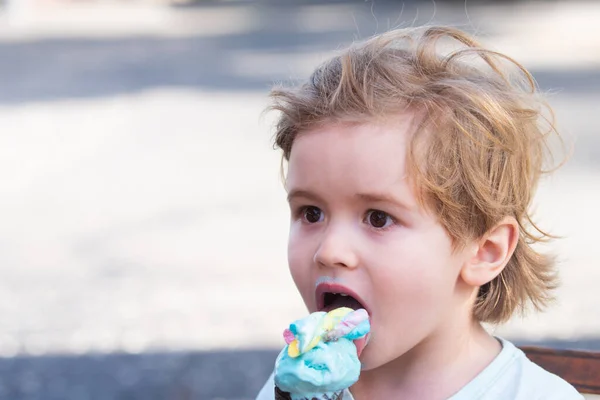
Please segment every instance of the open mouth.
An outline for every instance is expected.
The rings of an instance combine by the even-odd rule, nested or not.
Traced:
[[[364,308],[360,302],[353,297],[349,295],[345,294],[328,292],[324,294],[323,299],[323,311],[329,312],[330,311],[342,307],[346,307],[355,310],[359,309]]]
[[[355,310],[363,308],[370,314],[369,310],[357,294],[345,286],[333,283],[322,283],[317,286],[316,294],[317,306],[318,310],[327,312],[342,307],[346,307]]]

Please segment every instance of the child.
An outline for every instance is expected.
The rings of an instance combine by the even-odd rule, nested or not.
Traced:
[[[504,339],[493,337],[482,327],[482,323],[500,324],[529,303],[540,310],[549,302],[555,281],[552,258],[537,252],[531,245],[549,237],[532,223],[528,209],[547,155],[548,134],[555,133],[554,125],[543,117],[544,103],[536,94],[533,78],[521,65],[501,54],[482,48],[473,38],[455,28],[427,27],[391,31],[355,45],[320,66],[302,86],[272,90],[273,109],[280,111],[275,141],[288,164],[285,182],[291,213],[288,258],[291,275],[310,313],[344,303],[368,310],[372,334],[360,357],[362,371],[359,380],[344,395],[344,400],[427,399],[583,399],[570,384],[530,362],[520,350]],[[272,377],[257,399],[273,399]]]

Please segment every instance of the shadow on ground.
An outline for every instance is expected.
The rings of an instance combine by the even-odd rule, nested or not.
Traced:
[[[173,87],[221,91],[267,90],[275,81],[290,79],[289,72],[296,61],[289,56],[321,52],[328,54],[358,37],[366,37],[386,29],[388,25],[416,25],[429,22],[435,14],[435,22],[464,26],[468,30],[463,4],[459,4],[436,13],[429,1],[379,1],[375,3],[361,1],[329,2],[342,4],[342,11],[329,11],[328,18],[347,20],[348,24],[314,31],[298,16],[306,6],[305,2],[285,3],[252,3],[257,10],[247,17],[256,19],[255,27],[246,32],[214,35],[202,35],[180,38],[152,37],[127,37],[112,39],[88,39],[68,38],[0,43],[0,104],[11,104],[58,99],[100,97],[137,92],[158,87]],[[600,69],[585,70],[533,71],[542,88],[563,91],[588,92],[600,90]],[[192,8],[196,11],[220,6],[210,3]],[[248,66],[248,58],[258,57],[258,65]],[[239,2],[228,5],[229,9],[248,6]],[[494,27],[478,26],[490,34]],[[186,23],[195,24],[193,18]]]
[[[131,355],[127,354],[110,354],[104,355],[19,357],[0,359],[0,398],[15,400],[39,399],[48,400],[230,400],[253,400],[272,370],[277,350],[210,351],[208,352],[179,352]],[[582,349],[600,351],[600,338],[584,338],[571,341],[552,340],[537,342],[514,340],[517,345],[535,345],[559,348]]]

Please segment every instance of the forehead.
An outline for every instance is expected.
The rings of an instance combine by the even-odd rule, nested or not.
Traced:
[[[296,138],[290,155],[286,185],[288,191],[293,189],[333,191],[339,194],[350,192],[381,192],[402,189],[406,190],[408,186],[405,159],[407,146],[412,127],[412,116],[408,114],[395,119],[382,122],[355,124],[327,124],[302,133]]]

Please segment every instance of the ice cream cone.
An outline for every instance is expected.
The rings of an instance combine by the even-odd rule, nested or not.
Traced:
[[[291,400],[291,397],[289,393],[281,391],[276,385],[275,388],[275,400]]]
[[[332,394],[324,394],[318,397],[306,398],[303,400],[343,400],[343,391]],[[291,396],[290,393],[282,391],[277,387],[275,387],[275,400],[291,400]]]

